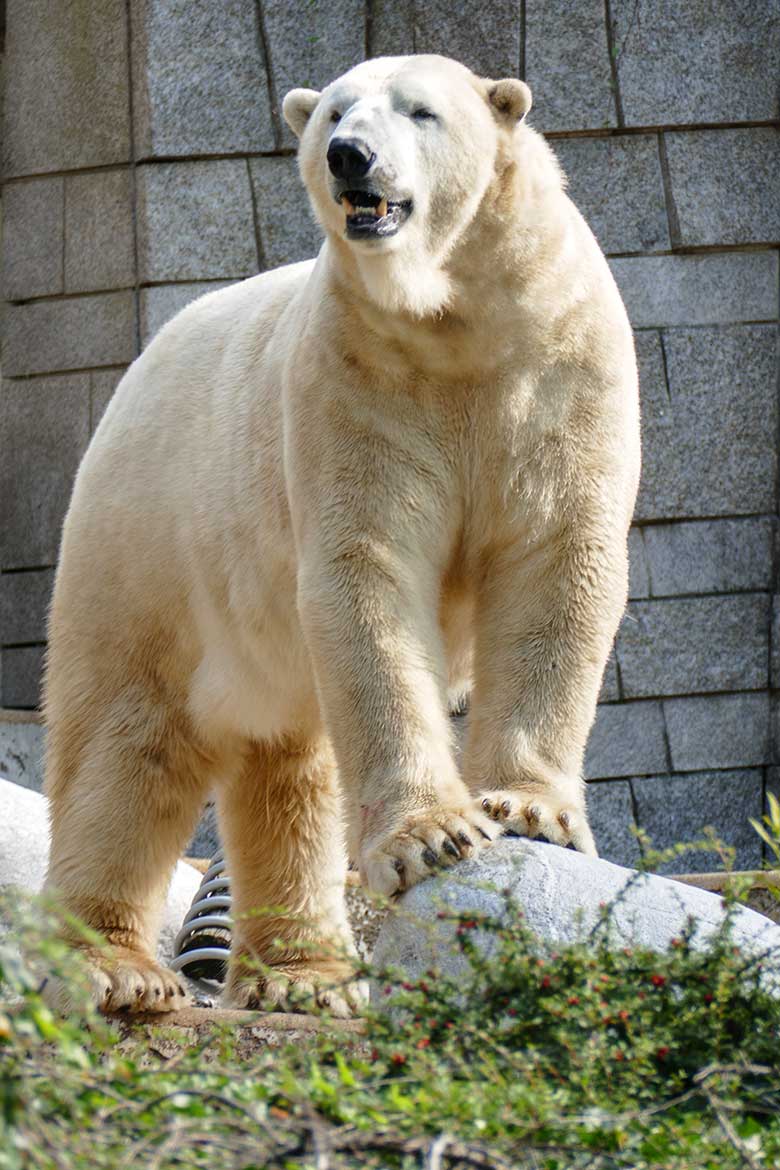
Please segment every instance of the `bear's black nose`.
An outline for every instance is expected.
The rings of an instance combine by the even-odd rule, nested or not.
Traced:
[[[327,153],[327,159],[330,170],[334,177],[341,180],[351,178],[362,178],[368,173],[376,157],[364,143],[355,139],[334,138],[330,142]]]

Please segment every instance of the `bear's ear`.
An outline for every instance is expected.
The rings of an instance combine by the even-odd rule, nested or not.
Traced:
[[[300,138],[312,113],[320,100],[321,92],[310,89],[298,88],[289,92],[285,97],[283,103],[283,116],[295,135]]]
[[[487,91],[489,103],[497,119],[501,122],[512,125],[524,118],[531,108],[532,102],[531,90],[524,82],[513,78],[496,81],[487,80]]]

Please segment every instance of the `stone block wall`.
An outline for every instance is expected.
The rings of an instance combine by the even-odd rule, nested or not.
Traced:
[[[293,139],[280,118],[280,98],[294,85],[320,86],[367,55],[442,51],[491,76],[524,75],[535,93],[531,122],[551,139],[569,177],[570,190],[608,255],[636,331],[644,421],[644,471],[631,542],[631,599],[606,676],[587,759],[592,814],[604,853],[618,861],[635,858],[634,822],[662,846],[711,824],[737,848],[738,865],[756,865],[762,855],[747,818],[760,814],[767,789],[778,786],[778,692],[780,688],[780,587],[777,574],[777,357],[780,158],[777,123],[778,8],[775,0],[500,0],[412,3],[366,0],[8,0],[5,62],[2,398],[0,402],[0,630],[3,707],[35,708],[45,639],[45,619],[62,519],[75,469],[119,377],[141,347],[174,312],[200,293],[316,251],[319,239],[297,179]],[[675,866],[713,864],[695,854]]]

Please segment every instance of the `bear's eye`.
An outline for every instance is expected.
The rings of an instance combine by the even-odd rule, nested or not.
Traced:
[[[412,119],[419,121],[432,120],[436,120],[437,116],[430,109],[421,106],[414,109],[411,114]]]
[[[334,110],[330,116],[330,121],[335,124],[341,120],[341,115],[338,111]]]

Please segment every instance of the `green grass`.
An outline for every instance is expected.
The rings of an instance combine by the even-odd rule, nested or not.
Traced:
[[[455,944],[466,958],[467,975],[453,982],[434,971],[412,986],[387,972],[374,972],[383,1007],[369,1016],[364,1040],[334,1033],[298,1047],[262,1051],[249,1064],[238,1059],[233,1038],[223,1032],[167,1061],[139,1047],[119,1048],[116,1027],[99,1018],[56,1020],[40,1000],[36,962],[73,966],[54,939],[27,926],[28,961],[21,963],[0,943],[0,973],[8,991],[22,997],[17,1006],[0,1014],[0,1170],[118,1170],[122,1167],[238,1167],[328,1170],[355,1167],[519,1167],[537,1170],[651,1170],[767,1170],[780,1165],[780,1002],[765,986],[766,959],[750,958],[734,945],[728,913],[722,930],[703,947],[695,948],[692,926],[664,954],[622,948],[610,940],[610,908],[589,939],[551,954],[530,934],[517,907],[508,902],[506,914],[494,919],[456,917]],[[494,937],[489,960],[475,944],[479,931]]]

